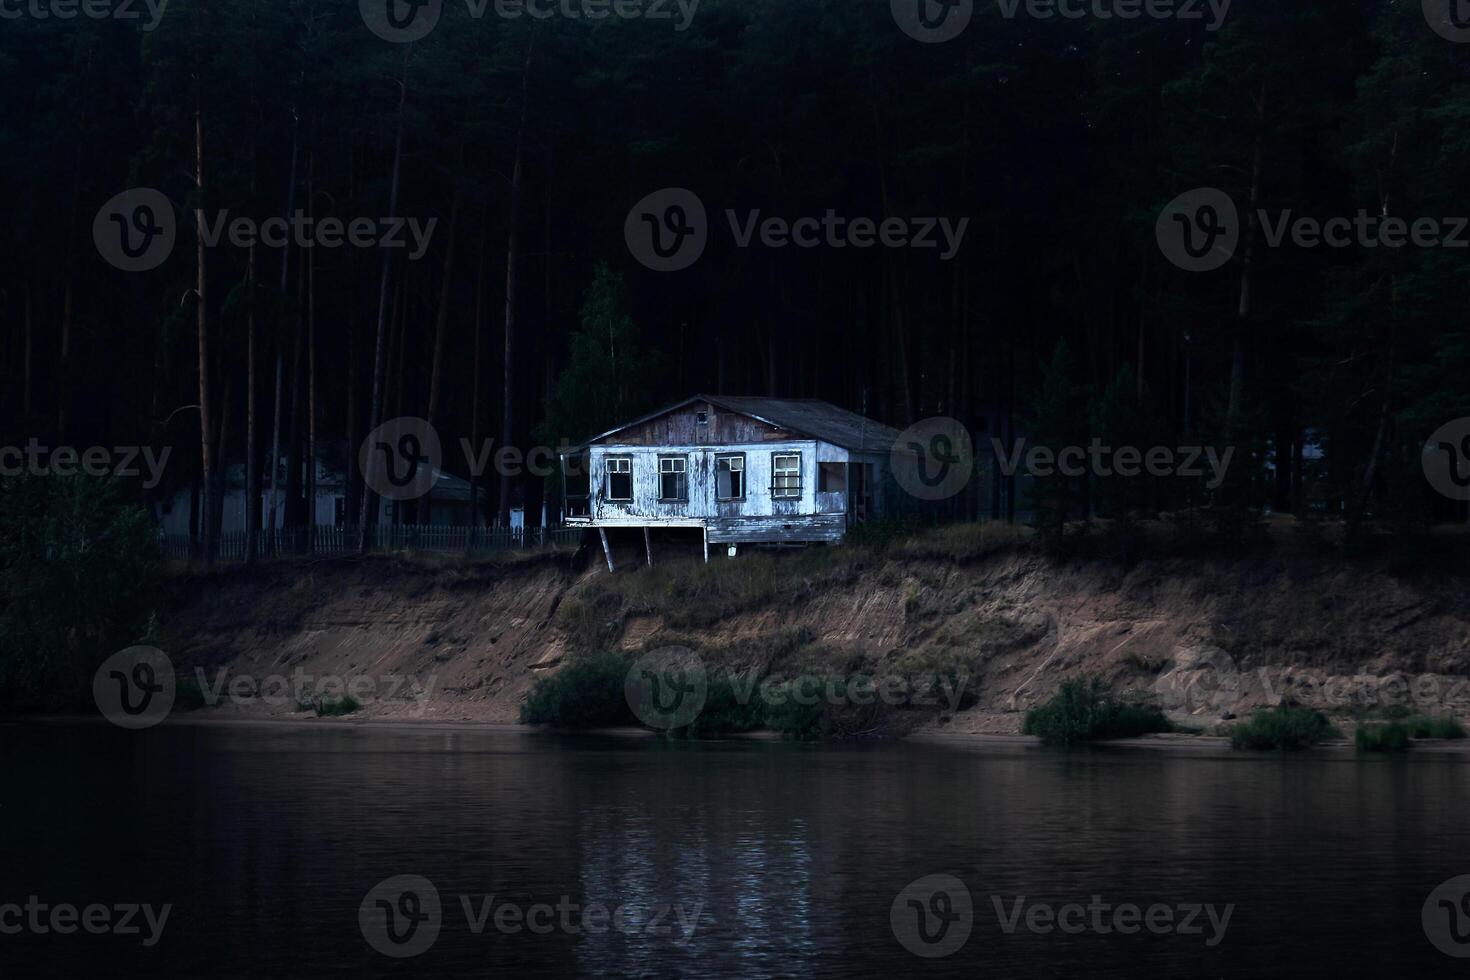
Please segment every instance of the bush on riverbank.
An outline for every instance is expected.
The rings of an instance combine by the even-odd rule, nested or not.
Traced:
[[[1113,697],[1102,680],[1095,678],[1066,680],[1051,701],[1027,711],[1021,733],[1038,737],[1046,744],[1072,745],[1081,742],[1134,737],[1145,734],[1170,732],[1175,728],[1158,706],[1146,700]]]
[[[1410,736],[1416,739],[1432,739],[1455,740],[1466,738],[1466,730],[1453,716],[1434,717],[1419,715],[1413,715],[1403,720],[1402,724]]]
[[[1302,707],[1282,706],[1258,711],[1236,725],[1231,732],[1231,745],[1233,749],[1258,751],[1275,750],[1293,751],[1307,748],[1339,734],[1322,712]]]
[[[878,733],[901,734],[926,715],[900,704],[889,704],[876,697],[870,682],[807,674],[776,682],[763,682],[753,675],[739,676],[720,669],[709,672],[703,707],[688,724],[665,733],[672,738],[713,738],[767,729],[794,740],[861,737]],[[641,725],[627,701],[625,683],[632,661],[620,654],[607,652],[574,660],[557,674],[537,680],[520,711],[521,723],[571,729]]]
[[[623,656],[613,653],[602,653],[574,660],[553,676],[537,679],[521,709],[520,718],[522,724],[546,725],[564,728],[585,728],[637,725],[626,698],[624,685],[630,664]]]
[[[1410,733],[1408,727],[1396,722],[1390,722],[1382,725],[1359,725],[1355,732],[1354,741],[1356,750],[1361,753],[1378,752],[1405,752],[1410,746]]]

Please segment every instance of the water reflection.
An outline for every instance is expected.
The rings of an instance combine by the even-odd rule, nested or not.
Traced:
[[[0,936],[0,976],[78,976],[106,968],[115,975],[210,976],[572,975],[731,976],[904,974],[916,969],[942,976],[1151,975],[1434,975],[1451,964],[1428,943],[1419,925],[1420,904],[1441,880],[1470,871],[1470,783],[1457,756],[1361,761],[1347,755],[1289,758],[1147,751],[1063,753],[990,744],[822,746],[752,743],[677,745],[654,739],[572,739],[522,734],[368,729],[174,726],[135,734],[89,724],[0,727],[0,761],[11,775],[0,798],[0,903],[35,893],[55,902],[168,902],[176,906],[163,940],[151,950],[108,936]],[[1087,902],[1094,896],[1111,903],[1233,903],[1237,910],[1218,948],[1188,936],[1004,933],[995,905]],[[889,927],[889,903],[911,880],[940,872],[963,880],[975,899],[974,935],[954,957],[922,963],[899,946]],[[358,904],[383,879],[407,873],[430,879],[443,901],[442,932],[427,953],[400,964],[370,949],[357,925]],[[499,930],[490,916],[478,933],[473,923],[486,904],[620,907],[635,925],[660,915],[662,930]]]

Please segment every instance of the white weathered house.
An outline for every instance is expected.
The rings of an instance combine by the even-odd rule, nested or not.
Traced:
[[[561,458],[568,481],[568,524],[598,528],[611,567],[607,528],[642,529],[651,554],[649,531],[662,528],[702,529],[706,559],[710,545],[837,542],[854,522],[884,513],[897,491],[891,480],[890,459],[898,431],[824,401],[699,395],[604,433]]]

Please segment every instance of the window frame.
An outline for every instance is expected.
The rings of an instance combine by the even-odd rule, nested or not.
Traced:
[[[658,458],[659,494],[659,501],[664,503],[683,502],[689,502],[689,482],[688,478],[689,462],[689,455],[669,454],[660,454]],[[682,495],[678,496],[664,496],[664,479],[665,475],[677,475],[680,479]],[[682,469],[665,471],[664,466],[665,462],[677,462],[682,464]]]
[[[803,496],[803,454],[799,451],[780,451],[772,453],[771,467],[771,495],[773,500],[800,500]],[[782,471],[778,462],[783,459],[795,459],[795,486],[782,487],[778,485],[779,475]]]
[[[623,503],[630,503],[634,500],[635,489],[633,479],[633,457],[629,455],[608,455],[604,457],[604,500],[608,502]],[[613,496],[611,480],[615,472],[621,474],[625,471],[628,478],[628,497]],[[612,463],[627,463],[626,471],[614,470]]]
[[[747,499],[748,468],[745,453],[720,453],[715,455],[715,492],[716,500],[722,503],[739,502]],[[720,494],[719,481],[720,465],[722,461],[739,460],[740,464],[739,469],[730,472],[740,472],[740,494],[726,497]]]

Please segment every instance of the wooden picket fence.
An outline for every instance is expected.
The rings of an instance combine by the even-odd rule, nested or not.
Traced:
[[[512,549],[545,549],[576,550],[585,532],[580,528],[500,528],[436,525],[380,525],[372,528],[370,550],[377,553],[399,552],[460,553],[469,554]],[[318,555],[324,556],[357,554],[359,546],[358,528],[350,526],[315,526],[256,531],[258,557]],[[247,532],[224,533],[218,543],[217,560],[242,561],[246,554]],[[188,535],[163,535],[160,540],[165,557],[186,560],[197,555],[198,542],[191,545]]]

